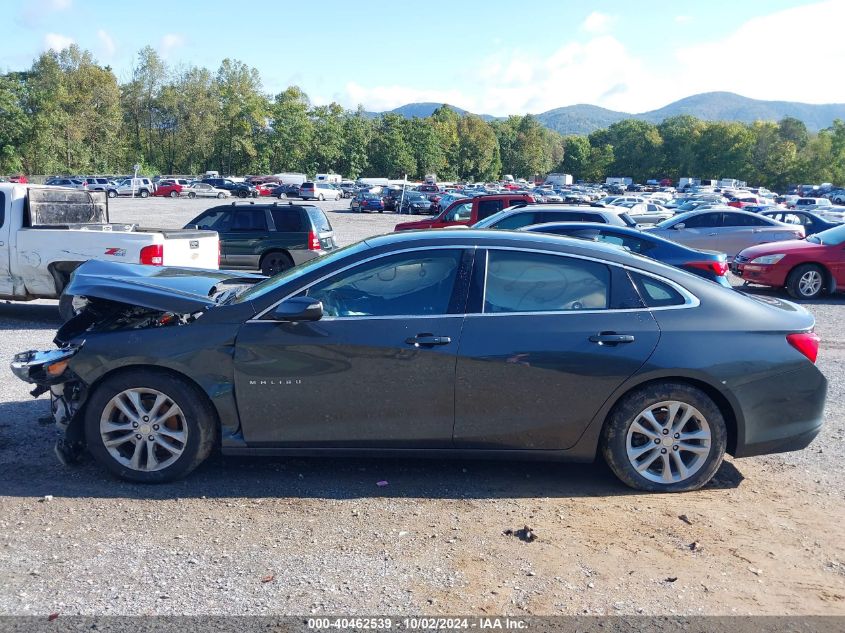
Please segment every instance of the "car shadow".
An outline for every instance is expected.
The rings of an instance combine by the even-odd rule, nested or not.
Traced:
[[[62,324],[56,303],[46,304],[4,302],[0,304],[0,330],[41,329],[49,329],[56,330]]]
[[[641,494],[620,484],[602,461],[590,464],[453,459],[341,458],[332,457],[290,458],[221,456],[218,451],[186,479],[167,484],[143,485],[124,482],[109,475],[87,456],[78,464],[70,466],[60,464],[52,451],[57,435],[53,428],[39,426],[38,420],[49,414],[46,399],[0,403],[0,468],[5,475],[0,494],[17,497],[83,497],[163,500],[179,498],[268,498],[275,497],[343,499],[376,498],[482,499],[543,497],[554,498],[619,497]],[[708,490],[729,490],[739,486],[744,476],[727,460],[707,487]]]
[[[845,305],[845,294],[836,293],[824,295],[815,300],[798,300],[788,295],[785,290],[773,288],[768,286],[759,286],[750,284],[734,286],[736,290],[751,295],[771,297],[790,301],[799,305],[807,306],[820,305]]]

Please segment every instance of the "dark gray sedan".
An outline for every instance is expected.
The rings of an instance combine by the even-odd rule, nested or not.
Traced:
[[[443,230],[392,234],[363,241],[269,278],[235,277],[232,273],[90,262],[80,266],[67,289],[79,312],[57,332],[57,349],[19,353],[11,365],[17,377],[36,384],[35,395],[49,391],[53,416],[64,433],[57,452],[68,461],[85,449],[114,474],[134,481],[161,482],[188,474],[218,445],[226,455],[345,455],[378,452],[383,454],[591,461],[601,454],[624,484],[647,491],[687,491],[707,484],[728,452],[737,457],[802,449],[820,432],[827,382],[814,363],[818,345],[812,315],[794,304],[770,298],[751,298],[685,272],[607,245],[547,235],[503,231]]]

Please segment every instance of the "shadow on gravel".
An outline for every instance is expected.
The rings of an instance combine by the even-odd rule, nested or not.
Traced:
[[[764,296],[787,300],[802,306],[825,305],[835,306],[838,305],[845,305],[845,294],[837,293],[830,295],[826,295],[814,300],[797,300],[789,296],[785,290],[781,289],[777,289],[765,286],[759,286],[751,285],[747,286],[739,285],[735,289],[746,294]]]
[[[623,486],[600,460],[594,464],[426,459],[226,457],[216,454],[183,481],[160,485],[136,485],[115,479],[87,458],[80,464],[66,467],[59,463],[52,450],[57,435],[52,427],[39,427],[38,419],[48,414],[46,399],[0,403],[0,469],[3,473],[0,495],[26,497],[83,497],[127,499],[254,498],[282,497],[307,499],[410,498],[448,499],[620,497],[640,494]],[[744,478],[731,462],[725,462],[707,490],[723,490],[737,488]]]
[[[49,329],[56,330],[61,324],[57,304],[39,304],[3,302],[0,306],[0,330],[41,329]]]

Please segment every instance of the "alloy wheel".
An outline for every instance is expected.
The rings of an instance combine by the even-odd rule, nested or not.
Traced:
[[[113,458],[122,465],[135,471],[150,472],[164,469],[178,460],[187,446],[188,426],[181,408],[167,395],[157,390],[146,388],[131,388],[120,392],[109,401],[103,410],[100,420],[100,434],[105,447]]]
[[[679,401],[671,400],[653,404],[635,416],[627,432],[626,451],[630,463],[641,476],[655,483],[671,484],[687,480],[698,472],[706,462],[711,448],[712,438],[710,426],[700,411],[690,405]]]
[[[823,282],[821,274],[816,270],[809,270],[800,277],[798,284],[799,291],[803,296],[810,297],[815,296],[821,289]]]

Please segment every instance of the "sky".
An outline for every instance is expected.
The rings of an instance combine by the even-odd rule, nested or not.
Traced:
[[[237,59],[259,70],[266,93],[276,94],[290,85],[299,85],[316,105],[336,101],[345,107],[381,111],[419,100],[448,103],[476,113],[499,116],[540,112],[583,102],[629,113],[644,112],[696,93],[723,90],[754,98],[819,103],[845,103],[845,85],[838,72],[845,57],[845,0],[806,2],[795,0],[712,0],[702,1],[614,0],[585,2],[542,0],[526,3],[496,0],[429,0],[419,3],[373,0],[322,0],[318,3],[254,0],[241,5],[215,0],[148,0],[138,3],[97,0],[3,0],[6,29],[0,41],[0,71],[26,69],[41,52],[75,43],[92,52],[100,64],[111,66],[120,81],[129,79],[138,50],[150,44],[175,68],[194,65],[216,69],[224,58]]]

